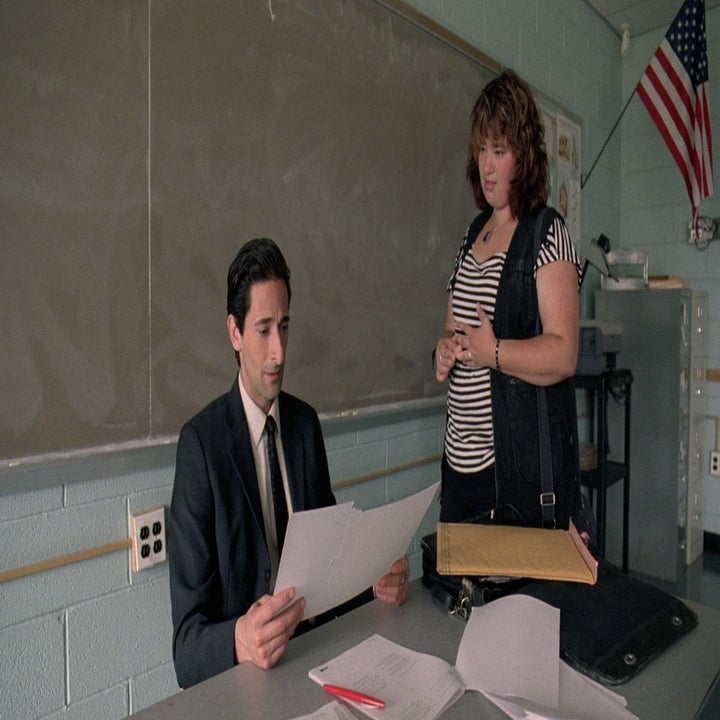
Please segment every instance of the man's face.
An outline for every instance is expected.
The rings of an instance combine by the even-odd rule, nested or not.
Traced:
[[[228,316],[227,323],[231,344],[240,357],[240,377],[243,385],[253,401],[266,413],[281,390],[288,338],[289,318],[289,302],[285,282],[278,279],[256,282],[250,287],[250,302],[243,329],[238,328],[232,315]]]

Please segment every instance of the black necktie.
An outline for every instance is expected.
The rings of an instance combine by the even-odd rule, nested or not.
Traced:
[[[281,553],[288,521],[288,510],[275,441],[276,424],[273,417],[268,414],[265,427],[266,435],[266,448],[267,452],[276,528],[278,552]]]

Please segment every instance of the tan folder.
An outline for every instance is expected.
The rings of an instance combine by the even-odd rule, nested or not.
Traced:
[[[597,577],[597,562],[588,550],[572,524],[568,531],[498,525],[463,523],[437,523],[437,571],[446,575],[460,575],[505,576],[552,580],[559,580],[595,584]]]

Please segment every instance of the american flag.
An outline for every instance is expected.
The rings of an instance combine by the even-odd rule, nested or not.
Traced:
[[[692,206],[694,222],[697,217],[697,209],[701,201],[713,193],[712,147],[708,92],[709,81],[705,26],[705,13],[704,0],[686,0],[671,25],[650,62],[637,87],[638,93],[663,137],[683,176]]]

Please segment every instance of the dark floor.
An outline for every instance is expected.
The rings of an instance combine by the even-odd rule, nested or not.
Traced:
[[[644,576],[641,578],[675,595],[706,606],[720,609],[720,548],[714,536],[712,542],[706,542],[704,552],[692,565],[688,566],[678,582],[673,584]]]

